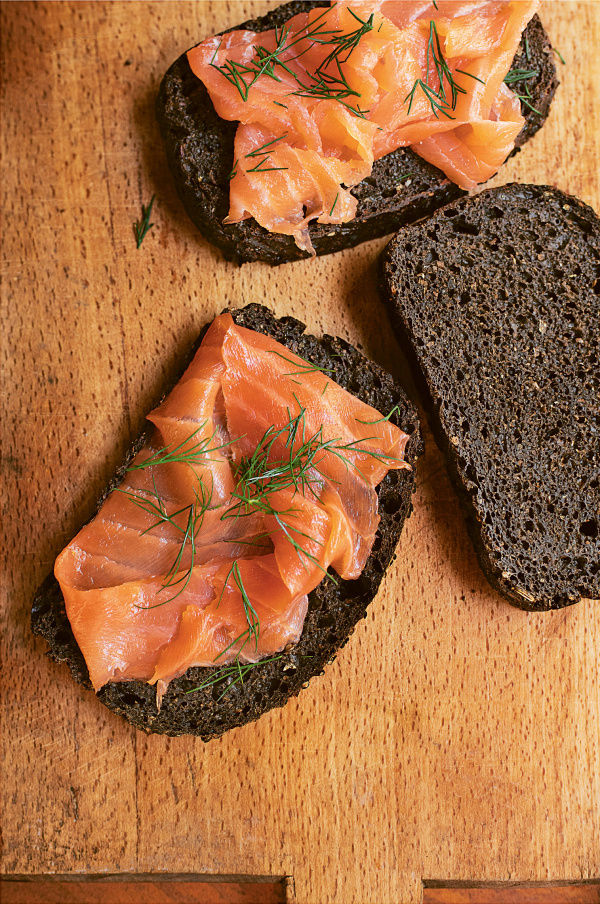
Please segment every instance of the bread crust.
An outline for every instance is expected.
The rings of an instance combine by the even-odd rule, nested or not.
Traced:
[[[141,730],[175,736],[185,734],[197,735],[206,741],[253,720],[274,707],[282,706],[325,668],[347,642],[357,622],[364,617],[393,558],[404,522],[412,510],[411,499],[415,483],[413,470],[390,471],[378,489],[380,524],[371,554],[358,581],[338,580],[338,585],[325,580],[309,596],[309,608],[300,642],[280,659],[254,667],[243,685],[235,685],[219,700],[226,686],[222,683],[191,694],[186,693],[206,679],[207,675],[224,669],[190,668],[183,676],[170,683],[158,713],[155,688],[139,680],[107,684],[96,694],[102,703]],[[255,304],[230,312],[237,324],[268,334],[305,359],[332,370],[330,377],[367,403],[387,413],[397,404],[399,411],[391,420],[411,435],[405,456],[412,465],[423,449],[416,411],[398,384],[382,368],[368,360],[344,340],[325,335],[320,339],[304,334],[304,323],[289,317],[278,319],[267,309]],[[57,662],[66,662],[76,682],[91,689],[87,667],[73,635],[58,582],[51,573],[38,590],[32,606],[31,629],[49,643],[48,655]],[[142,433],[98,502],[98,508],[124,475],[125,469],[144,441]],[[201,341],[208,325],[199,338],[192,355]]]
[[[223,226],[229,207],[229,178],[233,164],[236,123],[218,118],[205,86],[190,70],[186,54],[182,54],[169,69],[162,80],[156,105],[156,113],[164,141],[168,163],[179,195],[190,218],[208,241],[220,248],[226,258],[240,263],[261,260],[275,265],[309,257],[298,248],[292,236],[270,233],[252,219]],[[396,231],[400,227],[420,220],[465,193],[439,170],[421,158],[409,148],[400,148],[374,163],[372,174],[351,190],[358,200],[357,216],[347,224],[310,224],[309,233],[317,256],[332,253]],[[522,112],[526,122],[516,142],[514,153],[545,123],[558,82],[549,40],[537,14],[527,26],[511,69],[537,69],[540,75],[528,82],[533,110],[522,102]],[[329,4],[294,0],[261,17],[228,30],[244,29],[259,32],[279,26],[293,16],[312,7]],[[512,86],[516,93],[525,94],[526,84],[518,82]]]

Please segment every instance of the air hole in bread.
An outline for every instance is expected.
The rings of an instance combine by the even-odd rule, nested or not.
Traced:
[[[58,644],[64,645],[72,641],[73,639],[71,631],[64,630],[60,630],[56,635]]]
[[[475,224],[469,223],[464,216],[462,216],[454,220],[453,229],[456,233],[478,236],[480,231],[478,226]]]
[[[396,514],[400,510],[401,506],[401,501],[394,497],[390,497],[389,499],[384,500],[383,505],[383,509],[387,514],[392,515]]]
[[[571,209],[567,212],[567,219],[569,219],[574,223],[587,235],[591,235],[593,232],[593,227],[591,223],[585,218],[580,216]]]
[[[121,698],[122,703],[128,706],[144,706],[144,701],[135,695],[130,693],[124,693]]]
[[[595,519],[590,519],[581,523],[579,530],[581,534],[590,538],[595,539],[598,537],[599,533],[598,521]]]

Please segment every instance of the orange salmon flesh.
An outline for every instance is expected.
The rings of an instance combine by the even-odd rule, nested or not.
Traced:
[[[307,227],[310,222],[343,224],[355,218],[357,201],[349,190],[370,175],[374,161],[400,147],[408,146],[465,190],[471,190],[494,175],[507,158],[524,123],[519,100],[504,83],[525,27],[536,11],[540,0],[437,0],[436,4],[422,0],[345,0],[295,16],[279,29],[257,33],[240,29],[209,38],[188,52],[189,67],[207,88],[217,113],[224,119],[238,121],[232,170],[228,224],[252,217],[270,232],[292,235],[301,249],[314,253]]]
[[[408,468],[403,455],[409,436],[372,408],[350,394],[323,373],[269,337],[236,325],[228,313],[215,318],[189,368],[169,395],[147,417],[153,428],[146,442],[130,464],[122,484],[110,493],[95,516],[59,555],[54,568],[65,600],[67,614],[96,691],[108,682],[137,679],[157,686],[159,703],[169,681],[195,666],[253,663],[280,651],[300,638],[310,593],[332,569],[343,578],[358,578],[370,553],[379,522],[376,487],[390,469]]]

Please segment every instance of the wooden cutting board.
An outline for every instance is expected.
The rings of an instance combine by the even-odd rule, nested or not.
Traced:
[[[229,264],[199,237],[182,210],[166,166],[152,107],[163,72],[183,50],[209,34],[267,10],[268,2],[2,3],[4,244],[3,289],[5,542],[4,619],[4,872],[19,874],[153,872],[293,876],[298,902],[418,902],[423,879],[500,880],[590,879],[600,877],[600,607],[590,602],[549,614],[528,614],[512,608],[490,589],[480,572],[440,455],[427,432],[427,454],[420,463],[414,511],[378,597],[335,663],[288,706],[206,745],[196,739],[146,736],[125,724],[44,657],[45,644],[29,635],[30,600],[58,552],[93,511],[95,500],[138,430],[160,387],[176,370],[200,330],[222,307],[257,301],[306,321],[310,331],[338,333],[412,386],[375,291],[375,264],[383,239],[337,255],[280,267]],[[552,183],[600,209],[600,3],[546,2],[541,17],[567,64],[559,67],[562,84],[543,131],[493,180]],[[137,251],[131,226],[154,193],[153,228]]]

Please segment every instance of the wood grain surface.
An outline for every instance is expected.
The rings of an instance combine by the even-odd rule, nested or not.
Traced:
[[[600,900],[600,885],[595,879],[587,882],[569,883],[528,883],[510,882],[498,884],[490,883],[475,886],[452,883],[444,887],[436,883],[434,888],[426,883],[423,894],[422,904],[572,904],[598,904]]]
[[[304,320],[312,332],[338,333],[412,386],[375,291],[375,262],[384,240],[333,256],[281,267],[228,265],[195,231],[183,212],[166,167],[152,107],[163,72],[184,49],[215,31],[265,11],[272,3],[244,2],[74,2],[2,3],[3,368],[4,598],[3,620],[4,872],[21,874],[122,871],[293,876],[298,903],[419,902],[423,879],[498,880],[590,879],[600,876],[600,607],[590,601],[550,614],[524,614],[501,600],[482,578],[441,459],[430,436],[419,470],[415,509],[378,597],[333,666],[288,706],[206,745],[197,739],[144,736],[113,715],[44,656],[45,644],[29,634],[30,599],[59,551],[92,512],[96,498],[139,428],[150,405],[201,329],[224,306],[258,301]],[[600,210],[600,3],[555,1],[542,5],[542,21],[566,60],[558,95],[543,131],[494,179],[556,184]],[[154,227],[137,251],[131,226],[154,193]]]
[[[162,876],[125,873],[111,876],[49,875],[13,876],[0,878],[0,899],[3,904],[286,904],[286,878],[207,876]]]

